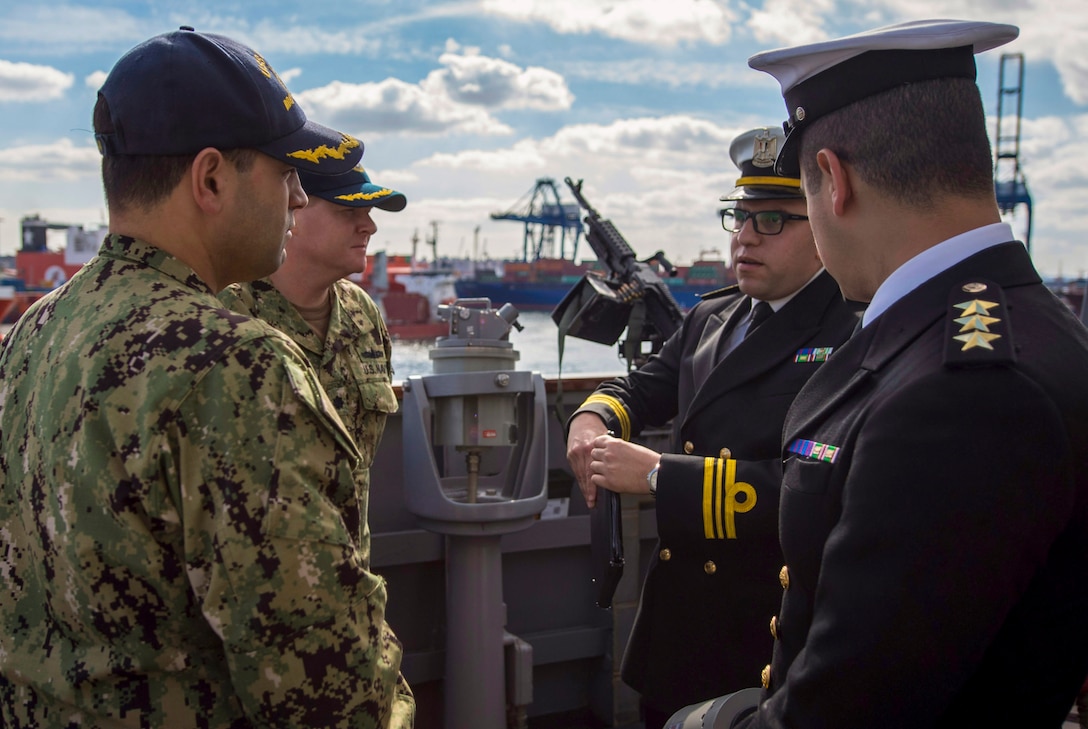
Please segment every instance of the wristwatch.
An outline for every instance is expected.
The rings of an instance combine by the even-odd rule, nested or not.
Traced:
[[[646,476],[649,487],[649,492],[652,497],[656,498],[658,475],[660,463],[657,463]]]

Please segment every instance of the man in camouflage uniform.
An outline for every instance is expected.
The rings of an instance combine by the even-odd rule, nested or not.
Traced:
[[[346,174],[333,176],[299,172],[299,178],[310,203],[296,213],[295,224],[285,263],[268,277],[254,282],[232,284],[218,294],[221,301],[235,311],[260,318],[284,332],[299,345],[316,370],[321,383],[363,456],[356,474],[360,502],[364,509],[359,538],[364,565],[369,569],[370,536],[365,509],[369,498],[370,469],[389,414],[398,409],[392,381],[390,336],[376,304],[362,288],[343,277],[366,271],[367,244],[377,229],[370,212],[376,207],[393,212],[403,210],[407,202],[404,194],[373,184],[361,165]],[[401,677],[400,690],[410,697],[408,685]]]
[[[285,263],[269,277],[254,282],[231,284],[218,295],[221,301],[236,311],[263,319],[290,336],[309,358],[322,384],[363,455],[362,467],[357,475],[364,502],[369,486],[369,469],[384,429],[387,415],[398,409],[391,383],[391,338],[377,306],[365,290],[344,277],[366,271],[368,242],[378,229],[371,216],[374,207],[396,212],[407,206],[404,194],[373,184],[361,165],[345,175],[329,176],[301,172],[299,177],[310,203],[298,212]]]
[[[112,231],[98,257],[24,315],[0,348],[0,555],[0,725],[7,727],[108,727],[410,726],[414,708],[397,693],[401,646],[384,622],[385,584],[368,570],[361,540],[367,516],[353,477],[360,455],[304,355],[290,339],[264,322],[225,310],[214,294],[231,282],[267,277],[281,262],[294,211],[307,204],[294,168],[335,175],[352,169],[363,153],[359,141],[308,121],[264,58],[233,40],[183,29],[142,42],[119,61],[99,92],[94,118]]]

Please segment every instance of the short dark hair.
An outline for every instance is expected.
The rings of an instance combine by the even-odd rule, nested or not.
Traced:
[[[182,179],[195,158],[195,154],[183,155],[104,155],[102,162],[102,175],[104,191],[108,207],[117,211],[138,208],[146,210],[167,198]],[[93,124],[96,134],[112,134],[116,132],[106,99],[99,93],[93,114]],[[253,149],[222,150],[225,157],[243,173],[252,167],[257,151]]]
[[[820,180],[815,156],[820,149],[828,148],[853,167],[864,181],[895,200],[920,207],[932,207],[942,196],[977,197],[994,195],[992,160],[983,107],[977,85],[971,80],[959,78],[940,78],[901,86],[854,103],[820,119],[804,130],[799,151],[801,165],[807,186]]]

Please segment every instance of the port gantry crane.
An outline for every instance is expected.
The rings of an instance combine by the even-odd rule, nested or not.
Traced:
[[[1026,230],[1023,242],[1031,253],[1032,209],[1032,199],[1021,168],[1019,155],[1022,107],[1023,103],[1024,61],[1022,52],[1002,54],[1000,61],[999,88],[996,134],[994,180],[996,197],[1000,213],[1014,215],[1020,206],[1026,207]],[[1015,108],[1006,111],[1006,101]],[[1010,120],[1013,124],[1012,132],[1007,130]]]
[[[539,178],[532,189],[521,198],[507,211],[491,213],[491,219],[516,221],[524,223],[524,234],[522,258],[525,262],[535,261],[543,257],[555,257],[555,230],[559,229],[560,235],[558,258],[567,258],[567,241],[568,231],[573,237],[569,260],[576,260],[579,239],[583,232],[580,207],[575,203],[568,204],[561,202],[554,180],[550,178]]]

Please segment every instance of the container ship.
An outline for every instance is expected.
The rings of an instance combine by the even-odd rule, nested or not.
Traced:
[[[593,262],[577,262],[564,258],[541,258],[534,260],[508,260],[501,263],[498,270],[490,268],[457,278],[455,287],[458,298],[484,298],[513,304],[521,311],[551,311],[571,288],[589,271],[605,272]],[[674,275],[670,276],[664,270],[659,273],[680,306],[686,311],[698,303],[701,295],[737,282],[731,270],[717,250],[703,252],[699,259],[690,265],[677,266]]]

